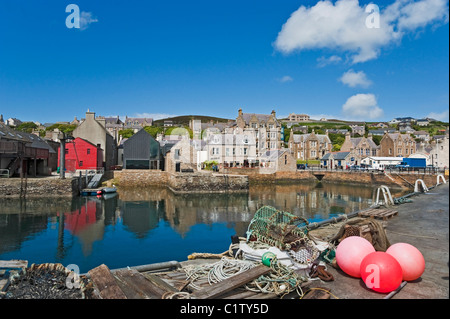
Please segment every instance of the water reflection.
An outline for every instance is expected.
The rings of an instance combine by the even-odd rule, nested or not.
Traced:
[[[176,195],[166,188],[122,189],[108,198],[80,197],[72,200],[36,199],[20,200],[0,199],[0,259],[25,259],[35,263],[46,262],[77,263],[85,272],[101,263],[117,267],[169,260],[185,259],[188,254],[194,252],[222,252],[228,248],[230,235],[244,236],[247,226],[257,209],[265,205],[269,205],[313,221],[329,218],[336,214],[347,213],[368,207],[371,203],[373,189],[368,187],[315,183],[294,185],[275,185],[251,187],[249,193],[227,194],[190,194]]]

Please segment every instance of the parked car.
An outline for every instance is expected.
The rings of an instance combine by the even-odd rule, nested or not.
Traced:
[[[351,165],[350,168],[350,170],[360,170],[361,169],[359,165]]]
[[[361,170],[366,171],[376,171],[379,170],[375,168],[371,165],[366,164],[362,164],[360,168]]]
[[[297,169],[302,169],[302,170],[306,169],[306,165],[304,164],[297,164]]]

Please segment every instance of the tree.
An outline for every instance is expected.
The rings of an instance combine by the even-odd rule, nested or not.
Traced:
[[[377,146],[380,145],[381,139],[384,137],[379,135],[378,135],[374,135],[373,134],[372,139]]]
[[[75,124],[54,124],[46,128],[46,131],[52,131],[56,129],[60,129],[58,130],[67,134],[70,133],[74,132],[72,131],[78,126]]]
[[[35,128],[36,130],[37,126],[34,122],[24,122],[22,123],[16,127],[16,130],[28,133],[31,133]]]
[[[160,133],[164,131],[165,130],[161,127],[155,126],[145,126],[144,129],[148,133],[154,138],[156,138],[158,133]]]
[[[124,129],[126,130],[121,130],[117,133],[124,138],[129,138],[134,135],[134,130],[132,129]]]

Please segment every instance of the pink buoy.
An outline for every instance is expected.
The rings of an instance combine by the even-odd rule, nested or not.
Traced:
[[[396,289],[401,285],[403,276],[402,272],[402,268],[397,260],[392,256],[384,252],[373,252],[366,256],[361,263],[361,277],[367,287],[377,292],[384,293],[388,293]]]
[[[398,261],[402,268],[404,281],[412,281],[418,279],[423,273],[425,269],[425,262],[424,258],[422,254],[417,248],[412,245],[405,243],[398,243],[389,247],[386,252],[392,256]]]
[[[376,251],[375,250],[371,243],[367,240],[361,237],[357,236],[352,236],[344,239],[338,246],[336,250],[336,261],[339,267],[347,274],[353,277],[360,278],[360,265],[363,259],[369,254]]]

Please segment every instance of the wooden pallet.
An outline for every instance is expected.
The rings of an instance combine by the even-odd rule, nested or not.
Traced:
[[[373,209],[369,209],[365,211],[360,212],[357,216],[364,217],[368,217],[378,219],[386,220],[398,215],[398,211],[393,210],[391,209],[375,208]]]
[[[94,285],[94,296],[100,299],[159,299],[164,298],[164,295],[179,292],[186,289],[189,283],[186,279],[186,273],[181,269],[163,273],[139,272],[133,269],[123,269],[115,271],[110,271],[106,265],[102,265],[89,271],[90,278]],[[261,265],[229,278],[221,282],[211,285],[207,281],[200,283],[196,283],[201,289],[196,291],[191,291],[192,298],[199,299],[212,299],[217,298],[226,299],[230,298],[235,299],[256,299],[277,298],[276,294],[264,294],[245,290],[243,286],[250,281],[258,277],[271,271],[271,268]]]

